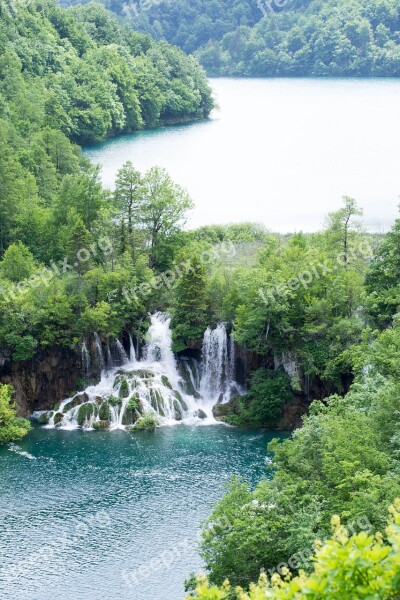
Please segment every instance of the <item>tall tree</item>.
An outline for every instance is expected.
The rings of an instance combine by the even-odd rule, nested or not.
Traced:
[[[149,248],[149,262],[151,267],[156,267],[160,258],[160,242],[161,238],[167,238],[177,233],[186,221],[186,214],[189,209],[193,208],[193,203],[186,191],[180,186],[175,184],[164,168],[157,167],[153,167],[145,174],[144,181],[144,195],[141,207],[141,222],[147,233]]]
[[[138,215],[143,199],[144,190],[143,179],[139,171],[135,169],[131,161],[127,161],[118,172],[115,184],[114,200],[115,204],[121,224],[121,242],[124,251],[126,244],[126,240],[132,247],[134,243],[133,236],[133,221]]]
[[[349,261],[349,248],[350,244],[361,230],[361,226],[359,221],[354,220],[354,217],[363,216],[363,211],[359,208],[355,199],[345,196],[343,199],[343,207],[337,211],[330,213],[328,217],[328,232],[332,245],[342,253],[343,258],[343,262],[346,266]]]

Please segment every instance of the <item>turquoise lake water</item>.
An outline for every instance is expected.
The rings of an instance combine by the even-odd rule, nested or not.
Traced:
[[[183,582],[192,571],[198,572],[203,564],[197,552],[197,537],[200,524],[210,513],[213,502],[220,498],[232,475],[237,474],[254,483],[266,474],[266,445],[273,435],[263,432],[244,432],[221,425],[191,427],[179,425],[160,428],[154,433],[60,431],[37,428],[18,444],[0,448],[0,597],[4,600],[116,600],[181,600],[184,596]]]
[[[241,79],[217,78],[210,80],[219,107],[206,122],[135,133],[86,148],[87,156],[103,167],[102,178],[106,186],[113,187],[116,173],[126,160],[131,160],[138,169],[144,171],[156,164],[166,168],[176,182],[187,188],[196,205],[189,217],[189,228],[206,224],[250,221],[262,222],[273,231],[314,231],[322,228],[326,214],[340,207],[342,195],[354,196],[365,211],[365,224],[369,230],[381,232],[389,228],[398,214],[400,147],[400,120],[397,112],[400,102],[400,79]]]

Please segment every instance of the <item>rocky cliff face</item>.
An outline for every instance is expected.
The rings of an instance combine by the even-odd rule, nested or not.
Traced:
[[[68,348],[56,347],[39,353],[32,360],[20,362],[13,362],[7,354],[3,354],[0,358],[0,382],[11,384],[15,390],[15,397],[19,415],[25,416],[36,410],[50,409],[56,403],[69,396],[79,388],[79,382],[82,378],[81,354]]]

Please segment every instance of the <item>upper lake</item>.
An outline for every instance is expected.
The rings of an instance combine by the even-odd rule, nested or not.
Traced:
[[[188,190],[197,205],[188,218],[190,228],[205,224],[245,221],[257,221],[276,231],[313,231],[320,228],[327,213],[338,208],[343,194],[355,197],[364,209],[366,226],[373,231],[388,230],[396,217],[400,191],[399,167],[400,163],[400,81],[392,79],[236,79],[210,79],[219,108],[214,110],[209,120],[198,123],[146,131],[124,136],[85,148],[86,155],[102,166],[102,180],[109,187],[113,187],[116,172],[129,159],[142,171],[154,165],[165,167],[174,179]]]

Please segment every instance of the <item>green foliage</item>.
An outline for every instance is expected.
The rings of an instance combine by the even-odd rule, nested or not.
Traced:
[[[0,384],[0,444],[3,444],[12,441],[18,440],[25,436],[30,430],[30,423],[25,419],[16,417],[15,406],[12,400],[13,388],[8,385]]]
[[[208,324],[207,295],[206,285],[207,279],[207,271],[205,263],[200,259],[201,253],[199,244],[186,249],[177,255],[177,260],[178,264],[183,265],[182,274],[177,280],[174,290],[173,329],[174,350],[179,351],[185,349],[191,340],[201,339]]]
[[[284,404],[289,403],[294,400],[294,394],[290,382],[290,378],[285,372],[263,369],[259,369],[252,374],[248,393],[240,399],[238,414],[226,417],[224,420],[233,425],[238,425],[243,427],[260,428],[268,428],[273,429],[278,423],[282,415]]]
[[[2,50],[7,48],[1,66],[5,76],[5,98],[10,102],[9,111],[19,128],[29,132],[34,124],[56,129],[80,143],[104,138],[112,134],[134,131],[145,126],[154,126],[172,119],[187,120],[207,117],[213,105],[210,89],[202,71],[193,58],[188,58],[179,50],[165,43],[157,44],[146,36],[134,35],[120,25],[116,19],[97,3],[65,10],[51,0],[43,3],[34,1],[25,7],[19,6],[14,15],[3,14],[1,30]],[[50,134],[50,146],[47,150],[49,162],[55,160],[54,148],[65,145],[61,135]],[[60,174],[73,157],[67,150],[60,163],[56,157],[56,168]],[[42,145],[41,152],[47,152]]]
[[[369,294],[368,299],[368,308],[376,324],[380,327],[387,327],[391,322],[392,317],[397,311],[400,304],[400,290],[399,286],[400,268],[400,219],[397,219],[391,230],[387,233],[379,246],[371,263],[366,280],[366,288]]]
[[[202,554],[213,582],[221,584],[227,576],[234,585],[248,586],[251,581],[256,581],[262,567],[268,571],[296,556],[305,548],[311,548],[314,538],[325,539],[329,534],[330,514],[338,514],[346,526],[364,522],[374,531],[384,529],[386,508],[394,498],[400,496],[400,489],[397,474],[399,467],[399,438],[396,432],[400,423],[398,392],[398,379],[386,380],[380,375],[371,373],[370,377],[355,383],[346,398],[335,396],[324,402],[315,402],[311,405],[310,416],[304,418],[303,427],[295,431],[289,440],[271,443],[273,479],[260,482],[253,492],[245,482],[233,481],[227,493],[215,509],[203,533]],[[217,532],[212,525],[224,519],[230,526]]]
[[[371,0],[325,0],[292,0],[288,2],[248,2],[241,0],[175,0],[173,4],[153,2],[150,10],[138,10],[120,0],[116,0],[111,5],[113,10],[124,18],[134,29],[149,33],[156,39],[163,38],[197,56],[210,75],[261,76],[398,76],[400,71],[399,32],[399,5],[397,0],[382,0],[377,4]]]
[[[140,431],[154,431],[159,424],[159,422],[155,414],[156,413],[146,413],[139,418],[133,426],[131,430]]]
[[[1,268],[1,275],[5,278],[13,282],[18,282],[28,278],[32,275],[36,268],[34,257],[28,248],[21,242],[17,242],[10,245],[7,249],[0,264]]]
[[[233,590],[227,580],[221,587],[211,586],[204,576],[198,578],[193,595],[187,596],[187,600],[227,600],[234,597],[240,600],[271,600],[280,598],[302,600],[331,600],[355,598],[369,600],[383,600],[397,597],[400,590],[399,576],[400,564],[400,500],[389,507],[391,517],[386,532],[387,542],[385,543],[381,534],[370,535],[365,531],[351,535],[342,525],[338,516],[332,518],[333,535],[325,543],[315,542],[316,549],[312,567],[312,572],[308,575],[303,572],[294,579],[286,566],[281,567],[281,574],[276,573],[270,577],[262,573],[257,584],[252,584],[248,593],[241,588]]]

